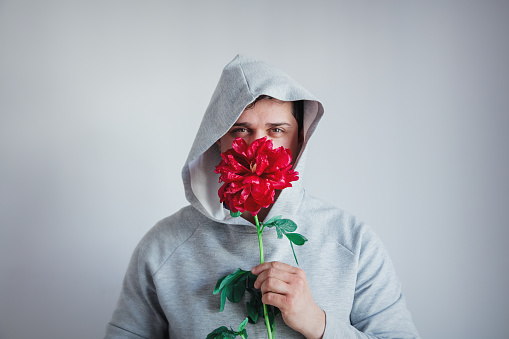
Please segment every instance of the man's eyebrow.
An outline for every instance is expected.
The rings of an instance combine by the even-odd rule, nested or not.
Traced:
[[[291,126],[291,124],[287,122],[277,122],[273,123],[266,123],[266,126],[270,127],[285,126]]]
[[[284,122],[280,122],[266,123],[265,126],[269,127],[286,126],[290,126],[292,125],[288,122],[282,121]],[[252,124],[248,122],[237,122],[231,127],[250,127]]]
[[[251,124],[247,122],[241,122],[237,123],[237,122],[231,127],[249,127]]]

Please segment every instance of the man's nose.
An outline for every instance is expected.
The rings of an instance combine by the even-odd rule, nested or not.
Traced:
[[[249,140],[246,140],[246,141],[249,145],[256,140],[264,137],[268,135],[264,132],[266,131],[253,131],[253,133],[249,136]]]

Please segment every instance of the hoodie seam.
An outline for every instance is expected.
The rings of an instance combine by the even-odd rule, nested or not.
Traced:
[[[149,338],[145,337],[144,337],[138,334],[121,327],[110,322],[109,325],[115,328],[120,330],[131,334],[136,336],[140,338],[147,339]]]
[[[154,278],[161,269],[176,251],[194,236],[195,233],[201,228],[203,224],[200,224],[192,233],[177,246],[174,248],[162,262],[152,275],[152,278]]]
[[[247,87],[249,93],[254,97],[254,95],[250,87],[250,85],[244,72],[243,65],[242,66],[242,62],[239,58],[239,67],[244,80]]]
[[[350,249],[340,242],[339,240],[335,239],[333,240],[340,246],[350,253],[352,256],[353,257],[355,258],[356,256],[355,252]]]

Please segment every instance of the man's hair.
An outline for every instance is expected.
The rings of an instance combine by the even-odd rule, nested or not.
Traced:
[[[304,100],[299,100],[297,101],[291,101],[292,105],[292,114],[296,120],[298,124],[298,130],[299,140],[302,136],[304,111]],[[280,101],[282,104],[284,101],[277,99],[267,95],[259,95],[253,102],[248,105],[247,105],[245,109],[249,109],[253,108],[258,101],[266,99],[271,100]]]

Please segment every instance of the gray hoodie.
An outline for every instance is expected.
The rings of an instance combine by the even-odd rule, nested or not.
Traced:
[[[323,106],[314,96],[282,71],[266,63],[239,55],[225,67],[206,112],[182,172],[186,195],[190,205],[157,223],[142,239],[133,254],[124,281],[117,307],[107,328],[106,338],[205,338],[211,331],[220,326],[236,328],[247,315],[245,300],[235,304],[227,302],[223,312],[219,312],[220,296],[212,294],[217,279],[239,268],[247,270],[258,264],[259,257],[256,227],[242,218],[233,218],[220,202],[217,192],[220,186],[214,168],[220,161],[220,153],[215,142],[228,131],[248,105],[261,95],[267,95],[285,101],[305,100],[303,129],[304,141],[295,166],[301,178],[304,174],[305,147],[323,114]],[[301,269],[305,271],[314,300],[326,313],[326,326],[324,338],[419,338],[408,311],[391,261],[380,241],[369,227],[347,213],[307,194],[299,180],[280,194],[266,218],[281,215],[296,222],[299,232],[310,240],[303,246],[295,248]],[[265,261],[279,261],[295,266],[292,251],[287,239],[278,239],[275,230],[266,228],[263,234]],[[276,338],[299,338],[304,336],[288,328],[278,316],[276,323]],[[266,330],[263,321],[246,327],[250,338],[266,338]]]

